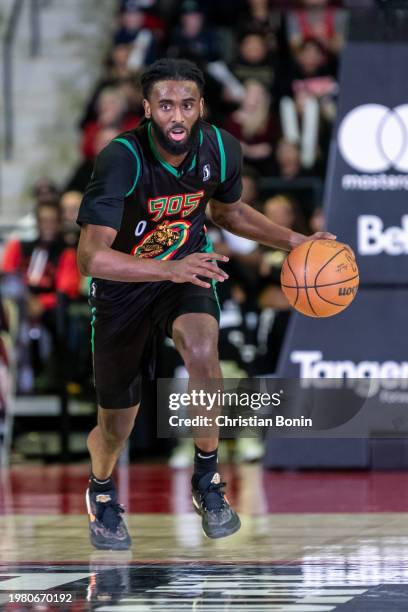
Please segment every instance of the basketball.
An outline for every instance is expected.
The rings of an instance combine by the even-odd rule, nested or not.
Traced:
[[[348,245],[332,240],[311,240],[301,244],[290,253],[284,262],[281,273],[281,283],[282,289],[291,306],[303,314],[312,317],[329,317],[339,313],[349,306],[357,292],[359,284],[359,273],[353,250]]]

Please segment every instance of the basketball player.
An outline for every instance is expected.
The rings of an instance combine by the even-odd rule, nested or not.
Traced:
[[[118,502],[111,475],[118,457],[132,430],[140,401],[141,372],[154,332],[161,329],[171,336],[191,379],[218,379],[222,378],[217,351],[219,310],[213,284],[226,280],[227,274],[216,264],[229,259],[211,251],[204,224],[207,202],[214,223],[237,234],[264,244],[289,250],[305,241],[307,237],[274,224],[241,200],[241,152],[239,143],[228,133],[204,121],[203,74],[193,63],[184,60],[162,59],[150,66],[141,77],[144,102],[145,120],[141,126],[114,139],[98,156],[91,181],[83,198],[78,218],[82,229],[78,251],[79,266],[83,274],[92,276],[90,299],[92,310],[94,373],[98,405],[98,422],[87,438],[92,471],[86,495],[91,542],[98,549],[128,549],[132,542],[122,517],[123,508]],[[192,492],[194,506],[201,515],[204,532],[211,538],[228,536],[240,528],[240,519],[225,498],[217,466],[217,437],[196,438]],[[335,238],[331,234],[319,232],[313,238]]]

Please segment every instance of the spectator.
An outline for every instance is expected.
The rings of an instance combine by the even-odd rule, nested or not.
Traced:
[[[120,5],[120,11],[123,12],[128,11],[133,9],[131,8],[140,8],[144,10],[152,11],[154,13],[156,10],[157,0],[121,0]]]
[[[28,322],[29,329],[28,336],[31,340],[32,359],[31,360],[35,376],[39,376],[47,365],[52,367],[52,378],[58,375],[53,367],[57,364],[56,360],[51,358],[58,345],[59,340],[57,307],[59,293],[74,299],[78,296],[80,277],[76,264],[76,251],[71,248],[66,248],[61,238],[61,216],[59,207],[49,203],[40,203],[37,208],[36,215],[38,230],[38,239],[27,242],[12,239],[5,247],[2,269],[4,275],[18,277],[26,288],[25,301],[23,305],[23,315]],[[30,384],[24,386],[24,391],[30,391]]]
[[[124,27],[131,30],[133,24],[125,17],[122,21],[121,17],[132,12],[143,12],[143,20],[142,25],[143,27],[152,31],[157,39],[163,39],[167,25],[163,13],[162,7],[158,11],[157,0],[122,0],[119,12],[119,28]]]
[[[259,273],[261,278],[261,288],[259,296],[259,302],[262,309],[267,307],[281,310],[285,310],[289,307],[287,301],[280,287],[280,274],[282,265],[287,253],[279,249],[270,249],[262,246],[262,257],[259,269]],[[269,220],[291,229],[299,228],[304,225],[298,215],[294,202],[285,195],[277,195],[266,200],[263,207],[263,212]]]
[[[235,76],[242,82],[250,79],[254,79],[262,83],[266,87],[268,91],[271,91],[274,82],[276,70],[274,61],[269,52],[268,45],[265,36],[260,32],[254,32],[246,33],[241,39],[239,46],[239,56],[236,62],[232,66],[232,70]]]
[[[263,212],[269,220],[275,223],[294,230],[294,231],[307,234],[308,232],[304,217],[295,200],[283,194],[279,194],[269,198],[264,203],[263,208]]]
[[[11,363],[12,351],[9,334],[10,333],[9,318],[7,311],[1,300],[0,302],[0,423],[4,426],[5,413],[8,407],[10,398],[10,393],[13,392],[12,373]]]
[[[303,166],[310,168],[315,164],[320,152],[327,149],[331,123],[335,115],[335,106],[334,97],[337,92],[337,84],[333,76],[333,65],[326,51],[319,41],[310,39],[302,43],[295,54],[295,62],[291,70],[287,70],[281,82],[287,79],[286,94],[281,100],[280,107],[282,128],[286,137],[290,140],[301,144],[301,156]]]
[[[240,30],[249,30],[258,31],[263,34],[269,53],[277,53],[279,49],[279,45],[278,32],[281,26],[281,16],[276,10],[272,11],[270,0],[246,0],[242,16],[240,22]]]
[[[325,49],[337,55],[343,44],[346,19],[346,13],[341,9],[328,6],[328,0],[303,0],[303,8],[295,11],[290,11],[287,17],[287,34],[290,46],[294,52],[306,40],[312,38],[317,39]]]
[[[28,299],[33,310],[40,313],[56,307],[56,293],[60,291],[72,297],[77,297],[79,276],[75,259],[76,255],[74,249],[66,249],[61,237],[61,213],[59,207],[49,203],[40,203],[37,207],[36,214],[38,238],[29,242],[23,242],[19,240],[12,240],[6,245],[4,253],[2,271],[6,273],[22,275],[29,292]]]
[[[246,202],[254,207],[258,208],[259,192],[259,174],[253,167],[249,166],[244,166],[242,172],[242,201]]]
[[[280,288],[280,273],[283,262],[286,257],[287,253],[279,249],[270,249],[262,246],[263,255],[259,269],[259,273],[262,279],[259,299],[261,308],[269,307],[281,309],[285,309],[289,306],[286,299]],[[304,226],[304,222],[293,200],[284,195],[277,195],[266,200],[263,207],[263,212],[268,219],[283,226],[297,231]]]
[[[302,90],[306,90],[312,95],[320,97],[332,93],[335,83],[334,75],[336,74],[337,68],[336,62],[334,56],[330,55],[318,40],[314,39],[308,39],[301,44],[296,50],[290,62],[286,62],[277,76],[275,87],[275,94],[279,101],[284,96],[296,96],[297,91]],[[304,83],[302,87],[301,82]]]
[[[106,88],[113,87],[117,87],[126,100],[127,108],[127,112],[132,115],[142,117],[144,113],[143,110],[141,89],[134,74],[115,79],[111,78],[104,79],[98,83],[91,98],[88,103],[86,110],[80,122],[80,127],[83,128],[88,124],[97,120],[98,114],[98,100],[101,92]]]
[[[75,191],[67,191],[61,195],[60,205],[62,220],[62,225],[67,224],[76,223],[77,216],[82,198],[82,193]]]
[[[258,305],[261,310],[260,318],[262,322],[263,336],[258,345],[258,354],[253,366],[253,371],[258,375],[264,373],[270,374],[275,372],[290,316],[290,307],[280,285],[280,278],[281,268],[286,257],[287,253],[278,249],[270,249],[262,246],[262,256],[259,268]],[[266,200],[263,207],[264,214],[272,221],[297,231],[303,231],[305,224],[303,217],[294,201],[284,195],[277,195]]]
[[[267,175],[271,170],[273,147],[279,136],[279,127],[271,112],[271,101],[270,96],[265,87],[260,81],[250,80],[245,83],[245,96],[240,106],[225,123],[225,128],[240,140],[245,162],[252,165],[262,174]]]
[[[145,13],[139,3],[133,3],[121,11],[119,19],[120,25],[114,36],[114,45],[126,45],[132,43],[137,37],[144,27],[145,21]]]
[[[127,77],[118,81],[117,86],[123,96],[125,97],[126,101],[127,113],[134,116],[138,117],[142,117],[144,114],[143,105],[143,101],[141,89],[135,77]]]
[[[62,234],[64,242],[67,247],[76,247],[78,243],[80,230],[76,222],[82,198],[82,193],[78,191],[67,191],[61,195],[60,203],[62,222]]]
[[[273,222],[298,232],[307,233],[306,223],[303,215],[295,201],[287,196],[279,193],[278,195],[268,198],[264,203],[262,211],[269,220]],[[270,249],[262,246],[263,255],[259,271],[261,276],[265,278],[268,277],[272,283],[278,285],[280,282],[280,270],[287,253],[278,249]],[[283,294],[275,294],[279,296],[279,300],[283,300]]]
[[[283,194],[279,194],[269,198],[264,203],[262,211],[268,219],[275,223],[299,232],[307,232],[305,220],[299,208],[294,200]],[[269,249],[262,247],[263,254],[259,270],[261,277],[268,278],[274,286],[279,285],[280,279],[280,273],[283,262],[286,257],[287,253],[278,249]],[[279,304],[284,303],[284,295],[274,289],[273,292]],[[261,294],[261,300],[264,299]]]
[[[84,111],[84,113],[79,123],[81,130],[89,123],[97,120],[98,110],[98,102],[100,94],[106,88],[119,86],[122,82],[128,79],[135,79],[129,64],[129,59],[131,52],[131,46],[126,44],[114,46],[109,52],[105,61],[104,68],[104,72],[101,78],[96,84]]]
[[[133,45],[137,41],[139,37],[146,37],[146,43],[144,56],[142,62],[142,66],[151,63],[156,59],[156,47],[155,38],[152,32],[157,32],[160,38],[163,32],[163,22],[149,12],[149,7],[141,0],[133,0],[123,3],[119,18],[119,27],[114,36],[114,45],[125,45],[129,44]]]
[[[277,144],[275,157],[277,165],[277,175],[283,179],[292,180],[299,177],[303,174],[300,157],[300,151],[298,145],[290,142],[282,138]]]
[[[125,7],[120,14],[120,26],[114,37],[114,45],[129,45],[131,50],[128,61],[128,66],[131,70],[136,71],[140,70],[146,65],[151,63],[156,59],[157,51],[155,37],[153,34],[152,29],[159,26],[161,22],[151,16],[146,12],[142,2],[133,1],[125,3]]]
[[[77,191],[83,193],[85,190],[90,180],[93,169],[95,158],[103,148],[121,132],[120,128],[106,127],[100,129],[95,136],[93,147],[94,157],[90,159],[83,159],[76,168],[71,176],[66,183],[64,191]]]
[[[129,130],[137,126],[140,121],[140,117],[127,112],[127,104],[126,99],[122,92],[117,88],[106,88],[100,93],[97,104],[97,120],[89,123],[84,128],[81,149],[83,155],[85,159],[94,159],[96,155],[95,148],[95,141],[99,131],[105,128],[117,128],[120,132]]]
[[[125,78],[131,75],[131,71],[128,66],[129,58],[131,51],[131,45],[127,44],[116,44],[112,49],[106,60],[106,69],[105,78],[109,81],[103,85],[105,86],[114,83],[119,79]]]
[[[325,231],[325,221],[324,212],[322,207],[316,207],[313,212],[309,220],[310,232],[313,233],[323,231]]]
[[[36,217],[33,211],[41,204],[52,204],[56,206],[58,204],[59,192],[57,185],[50,179],[45,177],[41,177],[34,184],[31,189],[31,193],[34,200],[31,210],[20,218],[17,223],[15,228],[10,237],[26,241],[34,240],[38,237]]]
[[[233,73],[225,61],[217,61],[206,64],[206,67],[202,66],[205,74],[206,82],[204,94],[205,94],[206,106],[210,115],[215,117],[214,122],[222,125],[226,116],[235,110],[242,101],[245,94],[245,90],[242,84]]]
[[[230,17],[238,15],[241,12],[246,0],[222,0],[222,2],[216,2],[213,0],[196,0],[196,2],[199,6],[200,10],[204,13],[207,20],[210,24],[223,27],[231,28],[235,26],[234,20]],[[176,1],[174,5],[178,5]]]
[[[217,287],[221,303],[233,294],[236,299],[239,295],[245,303],[249,294],[256,292],[258,271],[260,260],[260,251],[257,244],[250,240],[232,234],[226,230],[214,226],[209,223],[209,234],[217,252],[227,255],[230,259],[227,268],[230,275],[230,284]],[[257,207],[259,195],[258,186],[259,175],[251,166],[245,166],[242,172],[242,200],[250,205]]]
[[[182,57],[186,56],[197,61],[206,63],[218,59],[219,53],[218,42],[214,30],[206,26],[205,19],[205,15],[202,11],[198,2],[191,0],[186,0],[181,7],[181,13],[179,23],[174,30],[170,38],[170,46],[168,52],[169,55],[175,57]]]
[[[56,203],[58,200],[59,194],[57,186],[53,181],[45,177],[42,177],[35,182],[32,189],[32,193],[35,200],[36,204],[45,203]]]
[[[89,388],[91,373],[91,359],[90,348],[91,332],[89,324],[89,306],[88,302],[90,278],[81,275],[79,280],[78,295],[69,298],[60,297],[60,310],[62,310],[60,321],[65,331],[64,338],[64,375],[67,381],[67,393],[78,394]],[[76,249],[79,241],[80,229],[76,221],[83,195],[80,191],[66,191],[61,197],[60,204],[62,219],[62,234],[65,245]]]
[[[296,143],[290,142],[283,137],[277,144],[275,156],[276,167],[274,172],[276,177],[281,179],[278,189],[291,197],[295,196],[304,214],[308,217],[317,202],[317,198],[320,198],[316,191],[322,188],[321,183],[316,173],[316,169],[305,169],[302,165],[300,154],[300,148]]]

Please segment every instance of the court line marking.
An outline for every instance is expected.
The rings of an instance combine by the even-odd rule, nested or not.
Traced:
[[[280,605],[268,604],[268,607],[262,605],[254,606],[245,606],[245,611],[258,612],[330,612],[336,609],[332,606],[318,605],[288,604]],[[98,612],[152,612],[151,602],[147,605],[140,601],[140,604],[107,606],[98,607]],[[174,610],[177,612],[184,609],[191,611],[191,602],[184,601],[185,606],[167,604],[165,607],[155,607],[154,612],[166,612],[166,610]],[[202,600],[198,603],[205,605],[206,601]],[[234,606],[230,607],[231,612],[234,612]],[[203,611],[206,608],[202,607]]]
[[[57,573],[49,573],[45,574],[33,573],[26,573],[16,576],[6,578],[0,582],[0,591],[38,591],[47,590],[73,582],[87,578],[92,575],[91,573],[63,572]]]
[[[202,582],[197,582],[189,585],[189,590],[195,588],[200,588],[206,592],[213,591],[223,591],[229,594],[244,594],[248,596],[261,596],[265,593],[283,596],[296,594],[300,592],[306,595],[325,595],[329,596],[346,595],[360,595],[366,592],[368,588],[362,589],[351,589],[347,590],[343,589],[330,590],[326,591],[321,587],[304,587],[278,590],[273,587],[271,588],[266,585],[259,585],[256,589],[247,588],[245,584],[237,588],[236,582],[232,585],[227,584],[213,587]],[[160,592],[180,592],[180,586],[173,586],[168,588],[164,587],[159,587],[147,590],[146,593]],[[251,585],[253,588],[255,585]]]

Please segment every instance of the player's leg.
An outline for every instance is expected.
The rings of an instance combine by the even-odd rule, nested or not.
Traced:
[[[124,508],[119,504],[112,474],[118,458],[133,428],[141,394],[141,366],[151,329],[146,311],[150,296],[147,288],[143,294],[142,290],[137,300],[131,295],[128,301],[122,297],[118,307],[115,300],[96,299],[90,300],[93,307],[93,360],[96,395],[99,407],[96,427],[89,433],[88,446],[91,458],[91,474],[86,495],[91,543],[98,549],[128,549],[132,543],[123,516]]]
[[[214,538],[222,537],[232,534],[240,528],[240,520],[235,511],[231,508],[224,495],[223,488],[226,483],[222,483],[218,471],[218,428],[211,428],[209,435],[200,435],[194,439],[195,444],[194,473],[192,478],[193,500],[195,508],[202,517],[204,533],[208,536]],[[205,391],[213,392],[219,388],[222,377],[218,355],[218,322],[215,316],[206,312],[192,312],[181,315],[174,319],[172,327],[172,336],[176,346],[182,357],[189,375],[190,381],[200,381]],[[201,301],[204,310],[207,301],[204,297]]]
[[[128,549],[131,544],[131,539],[121,516],[123,509],[118,502],[115,486],[112,477],[112,473],[119,456],[127,441],[133,428],[139,405],[138,404],[129,408],[117,409],[106,409],[99,406],[97,424],[89,434],[87,442],[91,460],[91,474],[86,495],[87,508],[90,521],[90,535],[92,544],[98,549],[115,549],[119,550]]]
[[[206,313],[186,313],[176,318],[173,323],[172,336],[177,349],[183,360],[189,375],[190,381],[195,380],[201,382],[206,382],[206,386],[211,386],[211,380],[216,387],[222,378],[218,355],[218,322],[214,317]],[[209,454],[215,454],[218,446],[218,428],[211,428],[211,436],[202,436],[195,438],[195,444],[200,450]]]
[[[139,406],[138,404],[129,408],[117,409],[107,409],[100,407],[98,409],[98,415],[97,424],[88,436],[87,444],[91,459],[92,476],[99,481],[104,481],[110,478],[118,458],[128,439],[133,429]]]

